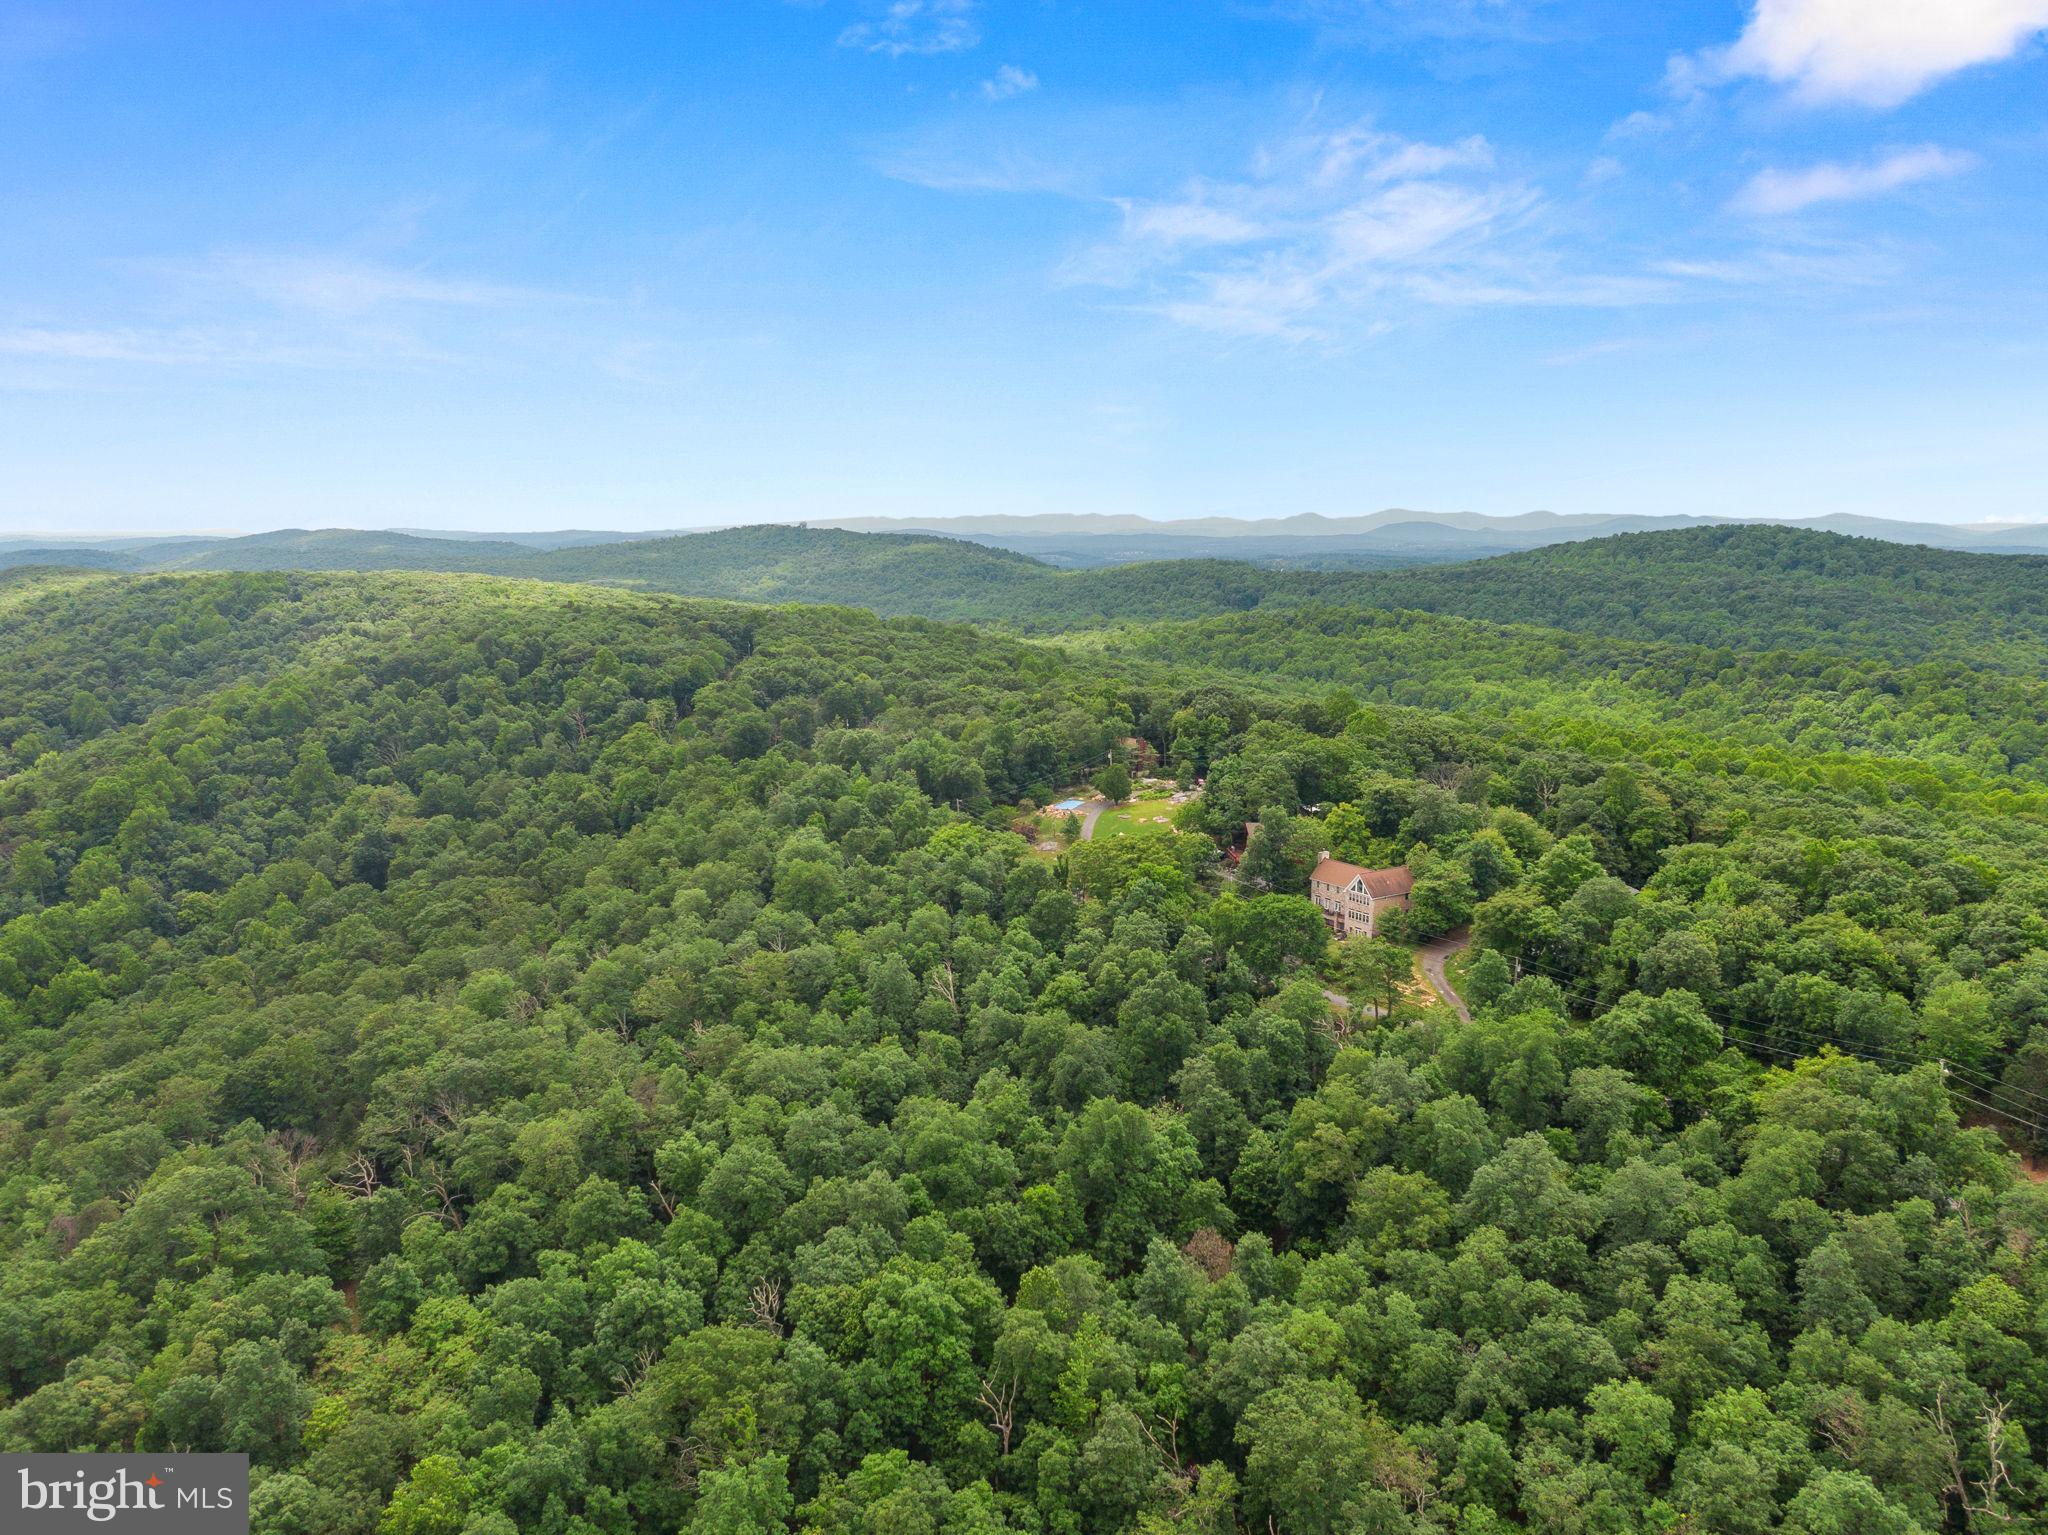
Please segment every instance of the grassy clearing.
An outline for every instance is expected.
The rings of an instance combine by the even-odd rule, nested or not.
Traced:
[[[1096,823],[1093,835],[1098,838],[1173,829],[1178,806],[1172,805],[1168,790],[1142,791],[1126,804],[1104,811]]]

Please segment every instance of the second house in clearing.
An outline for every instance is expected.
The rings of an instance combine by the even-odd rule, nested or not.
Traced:
[[[1374,934],[1379,916],[1390,908],[1407,908],[1414,878],[1406,866],[1369,869],[1332,858],[1326,850],[1310,875],[1309,891],[1337,938]]]

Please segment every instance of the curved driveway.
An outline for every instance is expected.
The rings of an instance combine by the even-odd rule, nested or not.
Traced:
[[[1097,820],[1111,806],[1106,799],[1098,795],[1087,799],[1081,807],[1082,824],[1079,840],[1088,840],[1092,838]]]
[[[1465,1003],[1449,984],[1445,967],[1449,959],[1469,946],[1471,940],[1469,928],[1461,928],[1416,949],[1416,956],[1427,983],[1442,999],[1456,1010],[1462,1020],[1470,1023],[1471,1015]]]

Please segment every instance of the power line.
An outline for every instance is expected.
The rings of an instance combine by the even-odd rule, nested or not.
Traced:
[[[2022,1089],[2012,1088],[1954,1063],[1863,1047],[1836,1037],[1821,1036],[1794,1029],[1775,1029],[1775,1033],[1893,1069],[1914,1069],[1933,1064],[1940,1068],[1946,1090],[1981,1111],[2024,1126],[2044,1137],[2048,1137],[2048,1126],[2033,1116],[2048,1108],[2048,1100]],[[1738,1046],[1797,1060],[1811,1055],[1772,1044],[1750,1026],[1733,1022],[1703,1001],[1698,1002],[1703,1012],[1721,1028],[1724,1038],[1732,1038]],[[1566,996],[1592,1007],[1598,1001],[1578,979],[1530,961],[1517,960],[1522,969],[1534,971],[1558,983]],[[1950,1078],[1955,1075],[1978,1078],[1968,1088],[1956,1085]],[[1984,1093],[2004,1101],[1988,1102],[1976,1094]]]
[[[1853,1043],[1835,1035],[1821,1035],[1805,1030],[1775,1025],[1770,1029],[1773,1034],[1817,1045],[1830,1045],[1845,1053],[1856,1054],[1875,1062],[1896,1064],[1908,1068],[1930,1063],[1927,1057],[1891,1050],[1886,1047]],[[2048,1096],[2004,1084],[1986,1074],[1953,1062],[1942,1062],[1948,1071],[1974,1080],[1983,1091],[2004,1093],[2015,1100],[2028,1100],[2048,1111]],[[1714,1006],[1700,998],[1701,1009],[1727,1030],[1758,1032],[1754,1026],[1735,1022],[1719,1013]],[[1561,982],[1576,981],[1572,976],[1530,961],[1521,961],[1522,966]],[[1581,990],[1573,994],[1590,1003],[1598,999]]]

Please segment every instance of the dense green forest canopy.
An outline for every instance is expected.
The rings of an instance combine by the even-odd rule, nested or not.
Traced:
[[[459,574],[9,572],[0,587],[0,1449],[237,1449],[254,1460],[253,1528],[278,1535],[766,1535],[770,1532],[1757,1532],[1916,1535],[2038,1526],[2048,1425],[2048,1195],[2016,1157],[2048,1128],[2048,906],[2038,684],[1984,647],[2033,643],[2028,561],[1874,567],[1759,577],[1772,551],[1732,534],[1674,607],[1711,632],[1629,608],[1625,558],[1562,567],[1492,621],[1332,602],[1312,577],[1280,608],[1234,566],[1183,589],[1195,613],[1073,610],[1119,627],[1057,644],[921,620]],[[1137,743],[1199,794],[1172,829],[1041,849],[1019,816]],[[1385,939],[1332,941],[1305,887],[1321,851],[1415,870],[1415,900]],[[910,578],[884,540],[870,569],[735,561],[731,598]],[[1466,1022],[1408,982],[1407,944],[1470,926]],[[1446,602],[1509,600],[1524,578],[1438,572]],[[1918,589],[1887,640],[1826,617]],[[1081,579],[1005,556],[1020,589]]]

